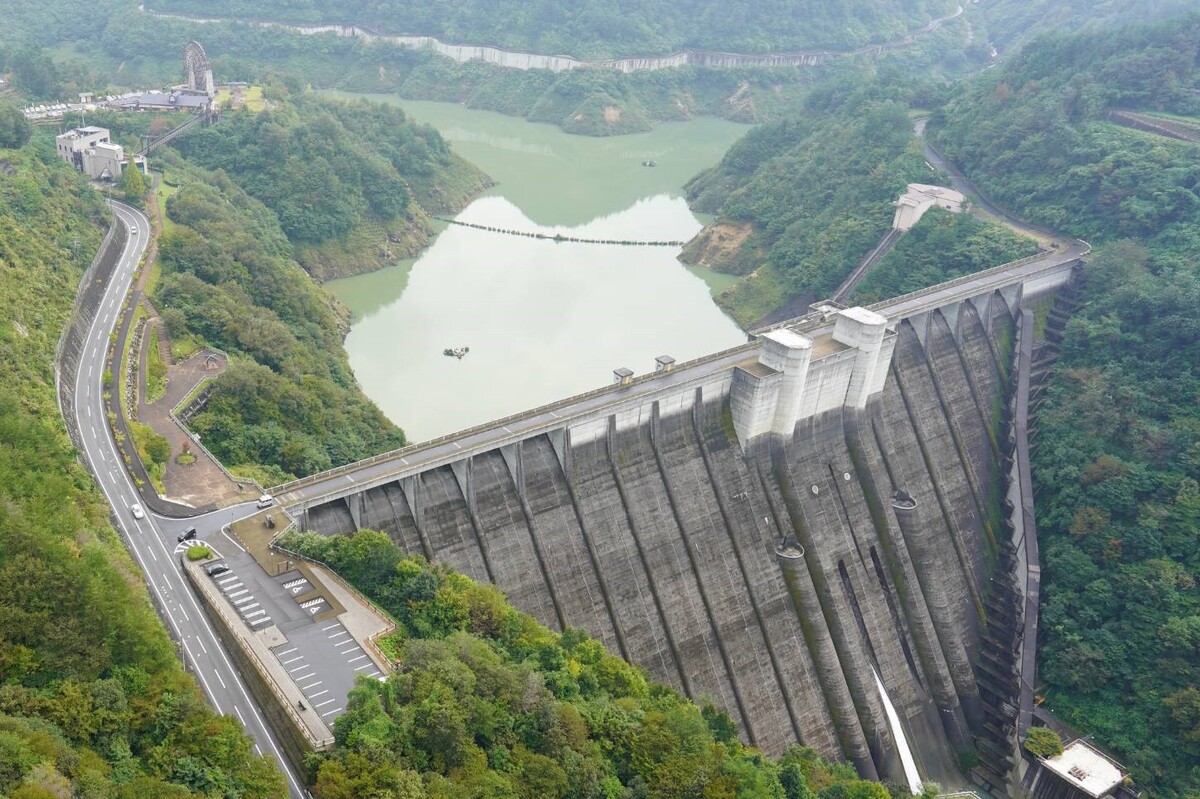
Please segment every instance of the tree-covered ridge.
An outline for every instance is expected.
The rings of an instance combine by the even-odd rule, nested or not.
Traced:
[[[280,544],[327,563],[397,619],[398,632],[380,642],[400,668],[385,684],[362,679],[351,694],[347,712],[335,722],[337,745],[332,754],[313,760],[317,790],[324,799],[357,799],[385,789],[407,799],[477,797],[633,799],[734,799],[888,799],[888,791],[879,784],[858,780],[851,766],[823,763],[809,750],[796,748],[776,762],[740,744],[730,718],[710,705],[696,706],[665,686],[649,682],[641,670],[608,653],[599,643],[576,629],[557,635],[507,604],[501,591],[402,552],[385,534],[364,530],[349,538],[289,532]]]
[[[756,272],[717,299],[744,325],[750,325],[795,297],[816,298],[829,295],[890,227],[893,214],[892,203],[911,181],[928,180],[930,174],[908,116],[904,93],[872,84],[853,88],[850,80],[838,80],[814,89],[806,99],[804,111],[790,118],[755,128],[730,149],[720,164],[694,178],[687,186],[688,200],[697,210],[719,214],[721,223],[748,224],[752,233],[739,247],[708,262],[711,267],[740,274]]]
[[[1164,18],[1194,10],[1196,4],[1191,0],[993,0],[968,9],[973,24],[979,25],[975,36],[991,40],[997,48],[1006,53],[1039,34],[1054,30],[1062,32],[1097,31],[1118,26]]]
[[[433,128],[410,121],[399,107],[381,104],[336,102],[304,92],[260,113],[244,111],[225,114],[220,123],[178,139],[175,146],[191,161],[209,169],[223,169],[238,185],[273,211],[289,240],[298,246],[297,258],[317,276],[355,271],[337,260],[375,260],[387,234],[400,256],[414,255],[431,234],[427,213],[456,212],[470,195],[487,185],[487,177],[452,152],[446,142]],[[355,252],[354,234],[360,230],[376,236],[365,243],[368,252]],[[323,244],[341,244],[332,252],[319,250]]]
[[[278,799],[286,794],[282,777],[270,762],[252,754],[250,742],[234,719],[212,713],[176,659],[173,646],[153,612],[136,570],[108,521],[109,509],[77,462],[56,406],[53,359],[57,340],[69,316],[77,284],[100,241],[105,212],[98,196],[42,142],[0,151],[0,306],[8,310],[0,324],[0,497],[0,795],[18,799],[77,796],[116,799],[174,799],[201,794]]]
[[[356,23],[385,33],[434,36],[449,43],[484,45],[548,54],[566,54],[581,58],[666,54],[690,48],[750,53],[783,52],[807,49],[845,49],[897,39],[937,17],[953,13],[956,5],[949,0],[860,0],[850,3],[830,3],[825,0],[636,0],[579,0],[567,3],[550,0],[445,0],[435,3],[412,0],[355,0],[333,3],[322,0],[158,0],[150,5],[151,9],[200,15],[301,22]]]
[[[918,223],[869,272],[850,297],[850,303],[866,305],[922,289],[961,276],[991,268],[1036,253],[1038,248],[1037,243],[995,223],[981,221],[967,213],[954,214],[935,208],[927,212]]]
[[[160,238],[159,256],[165,273],[155,295],[172,337],[193,334],[236,357],[229,370],[217,380],[207,406],[191,423],[209,448],[230,468],[249,466],[270,483],[352,461],[404,444],[403,434],[359,390],[342,347],[345,313],[290,257],[291,248],[273,212],[235,186],[223,173],[207,173],[181,163],[176,156],[167,173],[182,185],[166,205],[172,225]]]
[[[1040,414],[1034,465],[1043,558],[1043,640],[1039,657],[1047,706],[1116,754],[1153,795],[1188,798],[1200,792],[1200,541],[1200,328],[1200,147],[1114,126],[1105,117],[1111,106],[1195,114],[1200,15],[1179,22],[1086,35],[1042,37],[1009,64],[961,88],[931,122],[940,147],[988,194],[1028,218],[1104,244],[1084,274],[1085,306],[1069,323],[1059,364]]]

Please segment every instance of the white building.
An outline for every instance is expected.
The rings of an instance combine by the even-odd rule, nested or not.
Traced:
[[[965,198],[960,192],[947,188],[933,185],[912,183],[908,185],[906,193],[895,201],[896,210],[893,222],[893,228],[903,231],[910,230],[924,214],[928,210],[933,207],[939,207],[954,213],[960,212]]]
[[[111,141],[110,131],[104,128],[89,126],[68,131],[56,137],[56,148],[60,157],[93,179],[115,181],[121,176],[123,168],[129,163],[122,146]]]

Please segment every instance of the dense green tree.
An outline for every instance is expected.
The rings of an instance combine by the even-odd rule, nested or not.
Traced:
[[[124,169],[121,176],[122,189],[127,200],[139,204],[146,191],[146,184],[139,167],[131,162]]]
[[[882,785],[858,781],[851,766],[825,764],[810,749],[794,748],[778,763],[742,746],[728,716],[711,705],[700,708],[664,686],[649,684],[640,670],[606,652],[599,643],[576,629],[556,635],[509,606],[495,587],[475,583],[445,568],[402,553],[386,535],[365,529],[350,538],[288,533],[280,545],[330,564],[394,617],[399,630],[380,644],[401,667],[386,683],[360,679],[335,727],[337,745],[331,753],[313,759],[319,793],[327,799],[382,795],[433,797],[485,796],[518,799],[643,796],[658,799],[813,799],[815,787],[842,786],[836,799],[889,799]],[[423,791],[413,772],[424,774]]]
[[[1197,145],[1118,126],[1107,115],[1113,108],[1153,113],[1167,125],[1200,126],[1200,99],[1192,90],[1200,80],[1200,16],[1192,15],[1167,24],[1042,37],[1002,66],[959,88],[929,124],[940,149],[958,163],[985,193],[1024,217],[1086,238],[1100,248],[1083,274],[1084,305],[1068,324],[1059,365],[1039,411],[1034,466],[1043,569],[1040,668],[1050,709],[1115,753],[1148,792],[1165,797],[1192,797],[1200,788],[1195,619],[1200,613],[1200,542],[1197,538],[1200,476],[1200,330],[1200,174]]]
[[[14,149],[22,147],[29,140],[31,133],[31,127],[19,108],[9,103],[0,103],[0,148]]]

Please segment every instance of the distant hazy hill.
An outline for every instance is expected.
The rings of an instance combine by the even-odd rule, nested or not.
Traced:
[[[986,0],[978,6],[976,21],[982,22],[989,37],[1001,52],[1010,51],[1033,36],[1046,30],[1081,31],[1097,31],[1117,25],[1155,20],[1198,8],[1195,0]]]
[[[227,16],[300,22],[352,22],[395,34],[431,35],[452,43],[488,44],[501,47],[584,58],[661,54],[692,48],[754,53],[820,48],[842,49],[895,39],[937,17],[954,12],[956,0],[856,0],[850,3],[823,0],[586,0],[440,0],[350,0],[335,3],[328,0],[154,0],[146,5],[156,10],[212,16]]]

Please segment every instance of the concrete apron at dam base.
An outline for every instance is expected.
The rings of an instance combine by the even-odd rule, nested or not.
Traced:
[[[1020,612],[1009,589],[1015,564],[1004,498],[1014,343],[1022,308],[1069,282],[1086,247],[1071,246],[860,310],[824,304],[809,315],[761,333],[742,347],[607,389],[279,487],[275,492],[304,529],[338,535],[364,528],[384,530],[404,548],[501,587],[515,605],[554,629],[578,626],[664,683],[694,698],[710,697],[736,721],[744,740],[776,755],[798,741],[828,757],[852,761],[862,775],[908,783],[879,683],[890,699],[921,779],[956,788],[965,784],[956,756],[992,733],[1011,739],[1008,709],[1016,704],[1011,653],[997,643]]]

